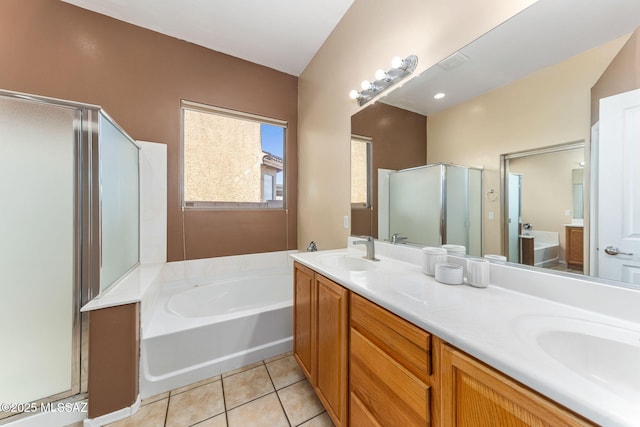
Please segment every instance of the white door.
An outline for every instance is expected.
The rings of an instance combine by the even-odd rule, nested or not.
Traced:
[[[508,178],[508,231],[508,261],[516,263],[520,263],[520,252],[519,243],[521,208],[521,175],[509,173]]]
[[[600,277],[640,285],[640,89],[602,99],[600,103],[600,112],[598,192],[599,203],[598,220],[598,256]]]

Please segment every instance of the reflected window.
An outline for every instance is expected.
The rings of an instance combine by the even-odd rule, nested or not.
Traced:
[[[369,208],[371,205],[371,182],[372,178],[371,163],[371,139],[364,137],[356,136],[352,135],[351,140],[351,204],[353,208]]]
[[[184,101],[182,106],[183,178],[183,196],[184,206],[188,208],[284,208],[284,163],[286,122]]]

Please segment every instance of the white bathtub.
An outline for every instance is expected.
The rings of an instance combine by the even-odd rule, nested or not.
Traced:
[[[145,398],[176,388],[291,350],[292,346],[292,306],[293,298],[292,271],[287,251],[268,254],[227,257],[209,260],[188,261],[185,268],[176,275],[176,262],[169,266],[173,273],[163,274],[158,282],[153,284],[143,299],[140,395]]]
[[[533,230],[529,233],[534,236],[534,265],[540,267],[546,267],[554,265],[559,262],[559,245],[558,232],[540,231]]]

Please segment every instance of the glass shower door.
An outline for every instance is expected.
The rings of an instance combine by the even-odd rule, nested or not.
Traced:
[[[17,403],[39,401],[53,397],[59,398],[79,392],[79,369],[78,277],[77,184],[77,155],[78,131],[75,126],[80,122],[80,111],[76,108],[48,105],[37,102],[0,96],[0,217],[0,324],[3,328],[0,370],[0,402]],[[0,418],[14,414],[2,412]]]

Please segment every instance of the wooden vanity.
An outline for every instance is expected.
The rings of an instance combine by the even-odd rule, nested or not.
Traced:
[[[582,270],[584,262],[584,237],[584,228],[580,225],[566,225],[565,228],[566,247],[565,252],[566,261],[569,268]]]
[[[589,426],[593,424],[554,402],[483,363],[432,334],[295,261],[294,266],[294,356],[312,385],[336,427],[439,426]]]

